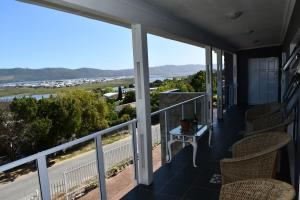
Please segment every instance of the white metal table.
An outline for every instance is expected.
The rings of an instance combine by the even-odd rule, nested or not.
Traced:
[[[172,159],[171,144],[177,141],[182,142],[185,147],[185,143],[189,143],[192,145],[193,149],[193,166],[196,167],[198,166],[195,163],[197,151],[197,139],[198,139],[205,134],[208,130],[208,126],[207,125],[203,125],[199,124],[197,125],[196,125],[189,131],[182,131],[181,126],[179,126],[169,131],[170,135],[170,140],[168,141],[168,145],[169,159],[168,163],[171,162]]]

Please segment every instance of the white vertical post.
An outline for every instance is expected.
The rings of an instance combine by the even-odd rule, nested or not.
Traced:
[[[132,135],[132,139],[133,155],[134,172],[134,178],[137,184],[139,183],[138,180],[138,159],[137,146],[136,129],[136,122],[135,122],[133,123],[129,126],[130,131],[131,130]]]
[[[164,115],[165,131],[165,135],[166,133],[165,138],[165,147],[166,161],[170,160],[170,158],[168,152],[168,145],[169,137],[168,139],[169,134],[168,125],[168,111],[166,111],[168,110],[164,111]]]
[[[184,119],[185,118],[184,113],[184,104],[182,104],[181,107],[181,119]]]
[[[212,129],[213,117],[212,98],[213,94],[212,81],[212,47],[210,46],[206,46],[205,50],[206,54],[206,91],[207,95],[206,108],[207,113],[206,118],[207,116],[207,122],[209,129],[209,146],[211,146],[211,139]]]
[[[213,116],[212,99],[213,94],[212,79],[212,47],[210,46],[206,46],[205,50],[206,54],[206,84],[207,102],[207,115],[208,123],[210,126],[213,122]]]
[[[218,119],[222,119],[223,117],[223,93],[222,88],[223,90],[222,72],[222,64],[223,66],[222,59],[222,50],[217,50],[217,115]]]
[[[141,184],[150,185],[153,180],[152,151],[151,123],[150,95],[149,80],[148,52],[147,49],[147,34],[141,24],[133,24],[132,27],[133,52],[134,60],[135,84],[136,92],[136,106],[137,110],[138,130],[138,151],[139,157],[138,163],[139,183]]]
[[[195,118],[196,115],[197,117],[197,99],[195,99],[194,102],[194,114],[193,112]]]
[[[233,54],[233,87],[234,93],[233,91],[234,95],[233,93],[234,97],[234,105],[237,105],[237,55],[235,54]]]
[[[100,199],[102,200],[106,200],[107,198],[106,189],[105,172],[104,158],[102,142],[102,136],[100,135],[95,138],[96,152],[97,169],[98,173],[99,186],[100,192]]]
[[[42,199],[45,200],[51,199],[50,189],[49,182],[46,157],[43,155],[42,155],[37,159],[38,173],[39,180],[41,195]]]

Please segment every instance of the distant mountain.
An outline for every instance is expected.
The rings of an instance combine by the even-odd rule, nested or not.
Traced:
[[[88,78],[107,77],[129,76],[133,76],[134,72],[133,69],[115,70],[105,70],[90,68],[69,69],[67,68],[44,68],[40,69],[18,68],[13,68],[11,69],[0,69],[0,83],[12,82],[27,81],[57,80],[68,79]],[[181,76],[185,76],[193,74],[201,70],[205,70],[205,65],[164,65],[166,66],[150,67],[150,76],[161,76],[166,77]]]

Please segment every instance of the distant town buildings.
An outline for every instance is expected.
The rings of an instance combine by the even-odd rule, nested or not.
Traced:
[[[90,79],[86,78],[82,79],[71,79],[63,80],[35,81],[18,82],[6,83],[0,84],[0,88],[11,87],[18,87],[37,88],[55,88],[72,87],[84,84],[99,83],[111,81],[119,79],[127,78],[129,77],[116,77],[110,78],[102,77],[100,78],[96,78]]]

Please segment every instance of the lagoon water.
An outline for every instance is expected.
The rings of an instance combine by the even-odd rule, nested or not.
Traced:
[[[18,95],[8,96],[0,97],[0,102],[10,102],[15,98],[19,98],[28,97],[26,98],[30,97],[34,98],[38,100],[45,98],[50,98],[51,95],[54,95],[52,94],[42,94],[38,95]]]

